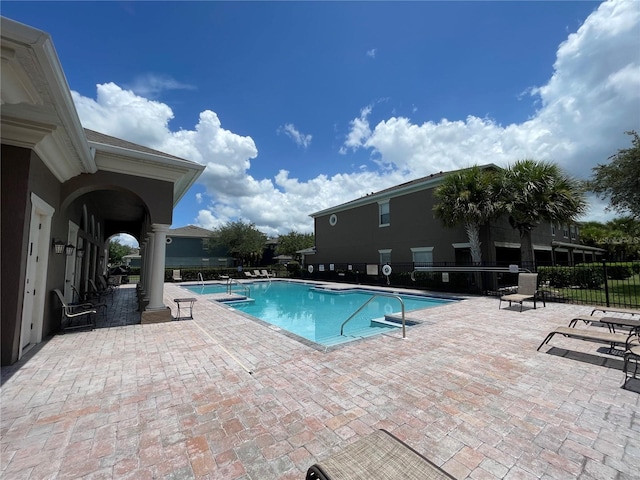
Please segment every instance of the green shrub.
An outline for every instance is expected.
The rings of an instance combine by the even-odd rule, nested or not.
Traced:
[[[633,276],[633,270],[631,264],[613,264],[608,266],[607,267],[607,273],[609,278],[619,280],[624,280]]]

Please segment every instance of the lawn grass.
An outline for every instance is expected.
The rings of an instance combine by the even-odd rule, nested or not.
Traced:
[[[622,306],[630,308],[640,308],[640,275],[636,275],[624,280],[608,279],[608,304],[611,306]],[[542,289],[546,297],[552,300],[564,301],[570,303],[582,303],[598,305],[607,305],[607,295],[603,284],[598,288],[594,289],[578,288],[559,288],[551,286]]]

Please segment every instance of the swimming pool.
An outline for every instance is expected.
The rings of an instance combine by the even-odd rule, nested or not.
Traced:
[[[232,308],[311,341],[325,346],[329,346],[397,329],[401,325],[384,321],[385,315],[401,314],[401,303],[394,297],[377,297],[345,325],[343,335],[339,335],[342,323],[376,293],[382,292],[361,289],[335,290],[320,288],[316,285],[295,283],[284,281],[242,283],[249,288],[249,301],[233,303]],[[406,312],[442,305],[454,301],[449,299],[404,294],[399,296],[403,299]],[[226,293],[227,285],[205,285],[184,287],[196,294]],[[234,293],[242,293],[234,284]]]

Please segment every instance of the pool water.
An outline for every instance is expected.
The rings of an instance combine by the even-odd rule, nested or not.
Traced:
[[[400,325],[376,322],[376,318],[384,320],[385,315],[402,313],[399,300],[391,297],[377,297],[344,326],[344,335],[340,335],[341,324],[376,293],[383,293],[357,289],[345,291],[320,289],[313,285],[278,281],[248,283],[251,301],[234,303],[233,308],[313,342],[328,346],[397,329]],[[437,306],[452,302],[453,300],[424,296],[399,295],[403,300],[406,312]],[[226,284],[185,287],[194,293],[205,294],[226,292]],[[235,288],[233,293],[242,293]]]

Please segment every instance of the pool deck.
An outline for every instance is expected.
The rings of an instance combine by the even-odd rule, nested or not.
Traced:
[[[106,318],[98,318],[98,329],[55,336],[32,349],[18,364],[2,368],[0,451],[0,477],[10,479],[78,478],[183,479],[303,479],[308,466],[376,429],[385,428],[458,478],[491,479],[637,479],[640,466],[640,384],[631,379],[623,389],[622,357],[609,355],[605,345],[558,337],[537,352],[538,344],[557,326],[566,326],[573,316],[591,314],[590,307],[550,303],[544,308],[498,307],[498,298],[476,297],[418,312],[424,324],[408,327],[406,340],[398,331],[322,352],[203,298],[193,305],[194,319],[140,326],[133,287],[123,286],[113,296]],[[164,301],[176,314],[174,299],[186,296],[179,284],[165,284]]]

